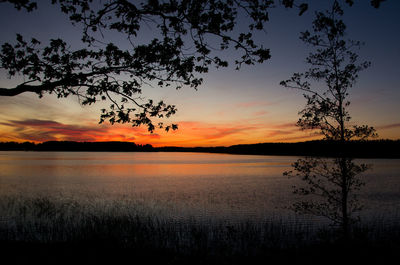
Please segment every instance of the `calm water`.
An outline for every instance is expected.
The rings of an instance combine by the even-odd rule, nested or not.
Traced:
[[[282,176],[283,172],[291,169],[291,164],[299,157],[277,156],[261,156],[193,153],[123,153],[93,152],[0,152],[0,196],[52,196],[56,198],[73,198],[82,203],[94,204],[101,208],[105,205],[118,207],[118,204],[126,201],[133,202],[152,213],[176,217],[214,218],[243,219],[257,220],[277,216],[293,216],[292,212],[285,209],[298,199],[292,193],[292,187],[298,180]],[[370,164],[374,167],[364,175],[363,180],[367,183],[359,195],[365,207],[363,214],[367,216],[400,216],[400,160],[392,159],[367,159],[357,161]]]

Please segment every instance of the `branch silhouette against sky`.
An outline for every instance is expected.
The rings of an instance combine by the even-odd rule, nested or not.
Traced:
[[[351,234],[351,229],[358,219],[357,215],[363,208],[358,198],[357,194],[365,184],[362,180],[362,174],[369,169],[369,165],[356,163],[353,158],[346,156],[346,144],[353,140],[364,140],[377,136],[374,128],[366,125],[351,124],[350,104],[349,96],[353,94],[352,88],[358,80],[359,73],[370,66],[370,62],[360,60],[357,52],[361,46],[361,42],[349,39],[346,30],[347,26],[343,19],[344,12],[338,1],[333,1],[332,7],[324,12],[316,12],[315,19],[312,24],[312,30],[302,32],[300,38],[306,44],[311,46],[313,50],[306,59],[309,69],[303,73],[294,73],[290,79],[281,82],[282,86],[300,91],[306,99],[306,105],[299,113],[300,117],[297,124],[302,130],[313,130],[323,135],[326,140],[336,141],[343,150],[338,152],[335,158],[319,158],[309,157],[298,159],[292,166],[292,170],[284,173],[284,175],[301,180],[300,184],[294,186],[294,193],[300,195],[299,200],[290,207],[297,213],[314,215],[326,218],[341,229],[341,237],[347,240]]]
[[[277,85],[287,72],[297,69],[302,63],[300,59],[306,50],[297,41],[297,34],[312,17],[315,11],[325,7],[326,3],[307,1],[246,1],[190,1],[178,1],[179,6],[173,6],[170,1],[144,1],[142,6],[128,1],[105,1],[102,6],[95,1],[55,1],[55,5],[34,1],[1,1],[3,20],[15,23],[2,23],[2,66],[0,84],[2,95],[0,101],[2,109],[0,139],[22,141],[27,140],[38,141],[39,126],[21,126],[26,121],[54,121],[62,127],[50,136],[59,140],[80,140],[78,135],[70,135],[61,125],[83,128],[95,127],[112,132],[115,140],[134,139],[142,143],[157,145],[174,144],[183,146],[204,145],[224,145],[273,141],[295,141],[318,138],[318,136],[298,131],[294,125],[287,126],[293,119],[293,110],[302,103],[288,91],[282,91]],[[341,1],[350,19],[359,23],[351,23],[351,30],[367,37],[367,52],[372,55],[374,63],[368,71],[378,73],[366,79],[365,93],[353,100],[355,123],[367,115],[375,127],[383,128],[381,137],[398,139],[400,127],[396,112],[399,93],[395,86],[398,35],[389,33],[395,31],[398,20],[393,11],[398,3],[384,2],[376,9],[380,1],[363,2]],[[133,128],[116,125],[111,129],[107,123],[97,125],[100,109],[101,121],[132,123]],[[146,129],[152,132],[157,128],[169,130],[177,128],[180,123],[180,131],[167,134],[161,130],[156,131],[157,137],[147,137]],[[365,109],[365,101],[377,105],[377,111],[372,113],[370,108]],[[380,32],[379,38],[372,37]],[[21,93],[28,90],[35,93]],[[380,88],[385,93],[377,93]],[[124,138],[117,136],[130,134]]]

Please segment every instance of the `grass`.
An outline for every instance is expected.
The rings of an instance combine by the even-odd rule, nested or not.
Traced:
[[[80,203],[72,198],[66,199],[36,196],[31,198],[22,197],[2,197],[0,203],[0,247],[3,251],[2,259],[8,258],[10,264],[30,264],[35,261],[45,264],[133,264],[142,262],[164,264],[318,264],[322,262],[330,264],[351,259],[379,264],[386,258],[399,258],[400,242],[400,222],[387,223],[382,219],[359,224],[353,231],[353,239],[345,244],[338,239],[335,229],[328,227],[317,228],[298,222],[287,222],[282,219],[273,219],[262,222],[243,221],[234,223],[224,220],[200,221],[194,218],[179,219],[148,213],[136,201],[116,201],[107,203],[91,202]]]

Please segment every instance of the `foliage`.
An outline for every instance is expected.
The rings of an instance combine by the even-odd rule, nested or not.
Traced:
[[[25,92],[34,92],[41,97],[46,93],[55,94],[60,98],[76,96],[82,105],[91,104],[104,100],[110,103],[110,107],[102,110],[100,123],[107,120],[111,123],[130,123],[134,126],[145,125],[151,133],[155,128],[178,129],[176,124],[165,125],[160,121],[176,113],[177,108],[162,101],[145,100],[141,95],[144,85],[164,87],[173,85],[178,89],[184,86],[196,88],[202,83],[202,75],[208,72],[211,67],[228,67],[228,62],[218,52],[229,49],[234,49],[237,56],[235,63],[237,70],[244,64],[261,63],[270,58],[269,50],[254,42],[253,32],[265,29],[264,25],[269,19],[268,14],[270,8],[277,4],[281,4],[287,8],[298,8],[300,16],[308,9],[307,1],[285,0],[281,1],[265,0],[149,0],[138,1],[118,0],[95,1],[90,0],[51,0],[51,4],[59,6],[61,12],[68,16],[71,23],[82,28],[82,42],[79,48],[74,48],[68,40],[58,39],[42,40],[26,39],[18,33],[14,43],[3,43],[0,54],[1,67],[11,78],[27,80],[12,88],[0,88],[0,96],[15,96]],[[34,12],[45,1],[19,0],[0,0],[0,3],[9,3],[19,10]],[[104,37],[108,32],[118,33],[130,44],[129,49]],[[144,36],[149,27],[152,31],[151,39],[147,40]],[[376,7],[383,0],[373,1]],[[238,33],[238,24],[245,29]],[[354,1],[345,1],[350,5]]]
[[[297,123],[300,128],[318,130],[326,139],[346,141],[354,139],[364,140],[370,137],[376,136],[374,128],[366,125],[358,126],[359,125],[348,126],[351,117],[347,109],[350,104],[348,100],[349,91],[355,83],[358,78],[358,73],[370,66],[370,62],[364,62],[358,63],[358,55],[353,51],[361,46],[360,41],[346,40],[345,35],[346,26],[340,18],[344,13],[337,0],[334,2],[332,9],[325,12],[318,12],[313,23],[313,33],[306,31],[301,33],[301,40],[315,49],[306,59],[307,64],[312,65],[305,73],[295,73],[290,79],[280,82],[282,86],[298,89],[305,92],[304,95],[307,101],[305,108],[299,112],[301,116]],[[313,82],[318,84],[316,88],[313,87]]]
[[[349,91],[355,83],[358,77],[358,73],[370,66],[369,62],[358,63],[358,55],[354,50],[359,48],[361,44],[359,41],[347,40],[345,36],[346,25],[340,18],[343,14],[343,10],[338,1],[334,0],[331,10],[324,12],[317,12],[313,25],[313,32],[306,31],[302,33],[300,39],[315,49],[305,60],[311,66],[305,73],[296,73],[289,79],[280,83],[284,86],[304,91],[304,96],[307,101],[305,108],[299,112],[300,118],[296,124],[303,130],[308,129],[315,130],[323,135],[325,139],[337,141],[343,147],[346,142],[356,139],[361,140],[376,136],[375,129],[366,125],[358,126],[349,124],[351,117],[347,109],[350,103],[348,99]],[[335,225],[339,225],[342,229],[342,235],[344,239],[348,239],[351,227],[357,219],[354,214],[362,209],[355,193],[365,184],[361,179],[361,174],[367,170],[368,166],[364,164],[357,164],[345,156],[345,149],[334,160],[310,158],[300,159],[292,165],[293,171],[284,172],[284,175],[298,178],[302,181],[302,185],[294,187],[294,193],[310,198],[294,203],[291,208],[299,213],[304,213],[328,218]]]
[[[266,0],[254,1],[167,1],[163,2],[150,0],[137,3],[124,0],[113,0],[105,1],[100,4],[96,1],[54,0],[52,4],[58,5],[63,13],[67,14],[72,24],[82,26],[82,48],[73,49],[67,41],[60,39],[51,39],[46,46],[37,39],[26,40],[17,33],[16,44],[4,43],[0,54],[1,68],[5,69],[10,77],[24,76],[27,81],[11,89],[0,88],[0,96],[13,96],[25,92],[36,92],[40,97],[45,93],[52,93],[61,98],[76,95],[84,105],[106,100],[111,102],[110,108],[102,110],[100,123],[107,120],[111,123],[131,123],[135,126],[146,125],[151,133],[156,127],[168,130],[178,128],[174,124],[164,127],[163,123],[153,124],[155,119],[167,118],[176,113],[176,107],[163,102],[145,101],[140,96],[144,84],[162,87],[173,85],[178,89],[184,86],[196,88],[203,82],[199,75],[208,72],[209,67],[226,67],[229,62],[214,54],[213,49],[226,50],[232,46],[240,56],[235,62],[237,69],[243,64],[261,63],[270,57],[269,50],[257,45],[253,40],[253,31],[262,30],[264,22],[268,20],[268,9],[272,3]],[[121,33],[131,46],[127,49],[116,43],[106,43],[102,36],[107,32]],[[238,20],[239,12],[244,12],[248,15],[246,32],[234,36],[233,31]],[[16,8],[31,11],[37,7],[35,3],[30,1],[7,1],[15,4]],[[146,42],[144,36],[144,27],[152,30],[151,39]]]

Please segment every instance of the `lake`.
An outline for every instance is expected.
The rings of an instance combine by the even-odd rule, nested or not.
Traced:
[[[195,218],[201,220],[263,220],[267,218],[306,219],[311,217],[296,216],[288,207],[300,198],[294,195],[292,186],[299,183],[298,179],[283,176],[283,172],[291,169],[291,165],[299,157],[281,156],[233,155],[227,154],[154,152],[19,152],[0,152],[0,198],[11,197],[24,197],[47,196],[61,200],[65,199],[78,201],[100,211],[127,211],[133,204],[136,211],[143,211],[147,213],[176,219],[183,218]],[[400,159],[358,159],[357,162],[371,164],[372,168],[363,175],[362,179],[366,184],[359,193],[359,197],[365,209],[361,212],[362,217],[396,218],[400,215]]]

